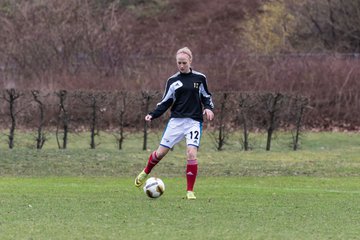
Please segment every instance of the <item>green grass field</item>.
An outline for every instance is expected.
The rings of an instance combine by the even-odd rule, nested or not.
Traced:
[[[87,140],[78,135],[73,137],[74,145],[66,150],[58,150],[53,139],[42,151],[30,148],[31,135],[23,134],[18,148],[9,151],[4,143],[0,147],[0,239],[359,239],[360,203],[360,135],[353,133],[309,133],[304,136],[301,151],[293,152],[287,147],[288,135],[282,132],[274,141],[272,151],[268,152],[263,150],[263,136],[257,136],[256,146],[252,152],[242,152],[236,143],[230,144],[221,152],[214,150],[211,140],[208,136],[204,137],[199,155],[199,175],[196,186],[197,201],[185,201],[184,144],[179,144],[152,172],[162,178],[167,186],[163,197],[154,200],[146,197],[144,193],[133,186],[133,179],[143,167],[150,151],[141,151],[141,139],[137,136],[129,137],[124,150],[118,151],[110,136],[103,133],[101,143],[97,149],[93,150],[88,149]],[[157,146],[158,135],[152,135],[149,146],[153,148]]]

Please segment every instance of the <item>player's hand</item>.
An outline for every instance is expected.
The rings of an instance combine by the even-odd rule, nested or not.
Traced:
[[[152,120],[152,116],[149,114],[145,116],[145,121],[151,122],[150,121]]]
[[[203,112],[204,115],[206,115],[206,119],[212,121],[214,117],[214,113],[209,109],[205,109]]]

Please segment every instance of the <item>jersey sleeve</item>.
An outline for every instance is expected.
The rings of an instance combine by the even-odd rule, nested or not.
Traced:
[[[207,84],[206,78],[204,78],[204,79],[201,86],[200,87],[200,91],[201,101],[204,107],[204,109],[210,109],[210,110],[214,109],[214,105],[212,100],[212,96],[208,89]]]
[[[161,102],[158,103],[156,107],[153,111],[149,113],[152,117],[154,119],[159,117],[164,113],[166,112],[168,108],[172,105],[175,99],[174,95],[174,91],[170,84],[170,82],[168,79],[166,86],[164,94],[162,98]]]

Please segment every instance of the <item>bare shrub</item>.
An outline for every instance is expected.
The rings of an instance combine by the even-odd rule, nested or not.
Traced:
[[[17,123],[17,118],[16,118],[21,109],[18,110],[16,109],[17,105],[17,100],[24,94],[14,89],[6,89],[2,94],[2,99],[4,99],[8,104],[8,113],[7,113],[10,118],[10,128],[8,138],[8,145],[10,149],[14,149],[14,145],[15,131]]]
[[[35,101],[37,105],[39,113],[38,123],[37,128],[36,147],[38,149],[42,149],[42,148],[44,144],[47,139],[45,133],[44,134],[45,116],[44,118],[45,112],[45,108],[46,96],[41,96],[39,91],[37,90],[32,90],[31,93],[33,97],[33,101]]]
[[[309,99],[303,96],[302,96],[297,95],[292,97],[290,106],[291,110],[290,115],[290,121],[294,120],[294,129],[292,132],[293,144],[293,149],[294,151],[298,150],[299,146],[300,135],[303,124],[303,120],[305,116],[305,111],[309,104]]]
[[[237,95],[238,99],[237,123],[241,126],[242,126],[243,137],[241,142],[244,150],[247,151],[251,149],[249,138],[250,131],[253,130],[254,126],[254,121],[257,109],[256,110],[257,104],[256,97],[253,93],[249,93],[245,92],[244,93],[240,93]]]
[[[95,149],[98,144],[96,144],[95,139],[96,136],[99,136],[99,126],[102,122],[102,118],[103,114],[107,111],[107,104],[113,99],[110,99],[111,95],[107,92],[99,92],[92,91],[88,92],[78,92],[74,95],[82,102],[84,107],[88,110],[87,115],[85,118],[88,122],[90,130],[90,148]]]
[[[56,138],[59,149],[66,149],[67,147],[69,128],[69,116],[68,111],[66,107],[66,101],[68,94],[69,93],[65,90],[59,90],[61,91],[55,93],[56,95],[59,99],[59,107],[56,125]],[[62,137],[62,142],[60,145],[59,136],[60,132],[59,130],[60,126],[62,128],[62,132],[63,138]]]

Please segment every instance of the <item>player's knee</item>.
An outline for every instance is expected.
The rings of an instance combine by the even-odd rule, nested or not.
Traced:
[[[167,150],[160,149],[156,150],[156,158],[160,160],[167,154],[168,150]]]
[[[196,159],[197,157],[197,149],[192,148],[188,148],[187,151],[187,158],[190,159]]]

